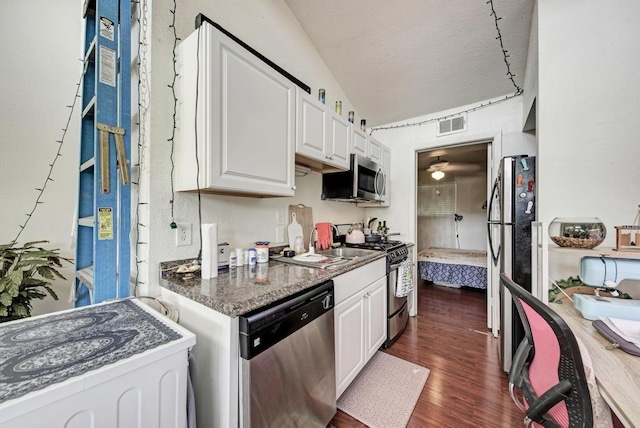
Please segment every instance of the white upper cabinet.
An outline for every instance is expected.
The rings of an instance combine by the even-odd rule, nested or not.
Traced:
[[[353,137],[351,147],[351,153],[356,153],[380,164],[382,160],[382,144],[363,131],[354,127],[353,130]]]
[[[354,127],[353,131],[353,137],[351,147],[351,153],[359,154],[359,155],[367,157],[368,135],[364,132]]]
[[[295,190],[294,183],[295,111],[296,85],[237,43],[207,23],[203,23],[199,30],[193,33],[179,45],[180,90],[179,131],[180,140],[176,147],[176,190],[192,191],[197,189],[196,175],[199,167],[199,185],[202,190],[216,193],[279,196],[292,196]]]
[[[326,166],[343,170],[349,168],[350,123],[334,113],[308,93],[298,87],[296,100],[297,112],[296,154],[299,163],[320,171],[327,170]]]
[[[373,161],[377,162],[378,164],[382,164],[382,144],[370,136],[368,136],[367,157]]]
[[[338,115],[334,112],[330,111],[329,128],[329,155],[332,165],[347,170],[350,166],[350,156],[349,147],[351,140],[352,131],[350,122],[341,116]]]

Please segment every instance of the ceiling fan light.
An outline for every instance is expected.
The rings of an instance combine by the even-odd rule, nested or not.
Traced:
[[[436,180],[440,180],[440,179],[444,178],[445,174],[444,172],[440,170],[437,170],[431,173],[431,177]]]

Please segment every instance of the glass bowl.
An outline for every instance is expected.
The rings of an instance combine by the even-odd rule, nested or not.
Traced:
[[[569,218],[557,217],[549,224],[549,236],[552,241],[561,247],[581,248],[590,249],[595,248],[603,242],[606,236],[606,228],[603,222],[599,219],[595,217],[577,218]]]

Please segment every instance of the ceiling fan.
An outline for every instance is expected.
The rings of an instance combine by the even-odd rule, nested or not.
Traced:
[[[432,179],[439,180],[445,177],[445,172],[456,173],[472,173],[480,170],[481,166],[476,163],[452,162],[442,159],[438,155],[437,160],[430,162],[429,167],[425,170],[431,173]]]

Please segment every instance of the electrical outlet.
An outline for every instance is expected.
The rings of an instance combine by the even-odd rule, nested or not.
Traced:
[[[279,208],[276,212],[276,225],[279,226],[284,226],[285,224],[285,214],[284,210],[280,209]]]
[[[279,243],[283,243],[285,240],[285,230],[284,226],[277,226],[276,229],[276,242]]]
[[[192,244],[192,223],[182,223],[177,225],[176,234],[176,246],[188,246]]]

